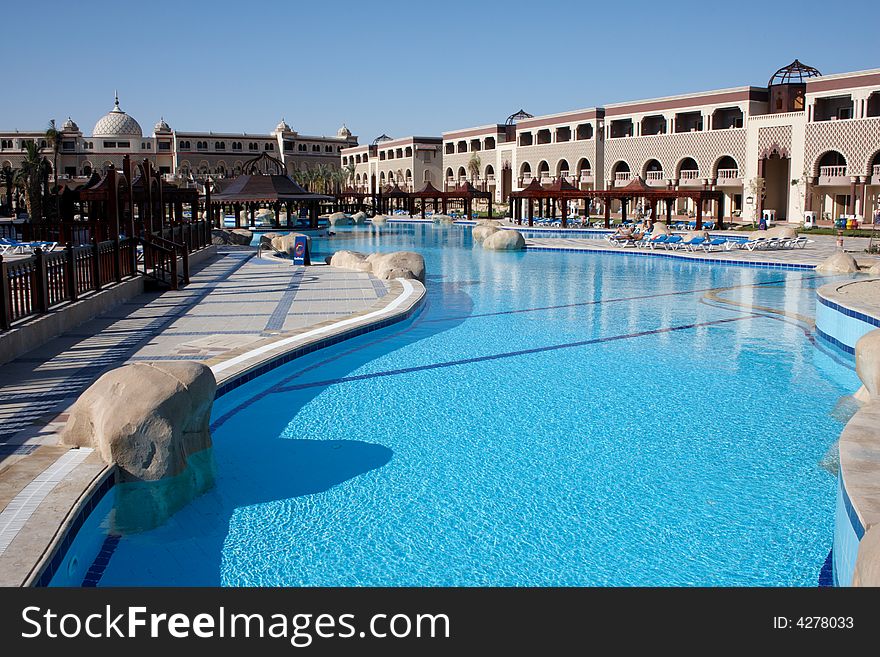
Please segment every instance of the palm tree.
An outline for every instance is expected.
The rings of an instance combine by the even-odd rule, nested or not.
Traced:
[[[44,159],[41,155],[38,145],[33,141],[25,141],[25,156],[16,174],[16,183],[24,189],[28,213],[31,221],[39,221],[43,218],[42,205],[42,187],[45,170]]]
[[[9,163],[4,163],[2,169],[0,169],[0,177],[5,187],[5,205],[10,213],[12,210],[12,191],[16,174],[16,170],[12,168]]]
[[[55,198],[54,208],[55,220],[60,220],[60,192],[58,173],[58,157],[61,147],[61,132],[57,130],[55,120],[51,119],[45,133],[46,144],[53,150],[53,156],[52,172],[54,175],[54,189],[50,191]],[[47,195],[50,193],[48,189],[48,177],[46,178],[47,190]]]
[[[476,152],[473,152],[467,164],[467,170],[470,175],[472,180],[477,179],[479,175],[481,167],[481,160],[479,156]]]
[[[354,163],[349,163],[343,168],[344,178],[343,183],[346,178],[352,187],[353,186],[355,177],[356,169]]]

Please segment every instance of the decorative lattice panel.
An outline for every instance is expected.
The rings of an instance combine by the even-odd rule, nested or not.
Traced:
[[[866,119],[815,122],[807,124],[805,138],[805,162],[808,169],[812,171],[812,175],[818,175],[818,162],[825,153],[832,150],[840,152],[847,161],[847,175],[870,175],[872,158],[880,151],[880,118],[873,117]]]
[[[783,151],[780,155],[790,156],[791,152],[792,138],[792,127],[789,125],[778,125],[758,129],[758,157],[767,156],[774,147]]]
[[[605,140],[604,168],[606,180],[611,178],[611,171],[617,161],[625,161],[632,172],[641,174],[644,166],[651,158],[659,161],[666,177],[673,178],[680,162],[687,157],[693,158],[698,164],[701,177],[711,177],[719,160],[726,155],[735,159],[741,170],[745,168],[746,140],[746,129],[727,129],[725,130],[679,133],[612,139]]]

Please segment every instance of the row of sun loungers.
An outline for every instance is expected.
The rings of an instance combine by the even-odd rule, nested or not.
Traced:
[[[8,255],[33,253],[36,248],[40,248],[45,252],[52,252],[57,246],[57,242],[36,241],[28,242],[22,242],[12,239],[4,238],[0,238],[0,255]]]
[[[759,238],[752,240],[742,241],[719,237],[712,238],[696,237],[686,240],[681,235],[658,235],[653,237],[647,235],[638,240],[626,236],[610,235],[605,238],[613,244],[620,247],[632,246],[636,248],[640,248],[689,251],[694,252],[701,250],[705,252],[720,251],[731,251],[736,249],[752,251],[761,250],[804,248],[810,240],[804,237],[799,237],[787,239],[781,238]]]

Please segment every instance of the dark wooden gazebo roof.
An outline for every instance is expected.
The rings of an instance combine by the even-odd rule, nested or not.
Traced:
[[[242,168],[243,173],[229,181],[224,183],[220,191],[210,196],[210,203],[281,203],[332,200],[332,196],[311,193],[304,189],[286,173],[286,169],[281,161],[265,153],[245,163]]]
[[[426,181],[423,187],[419,190],[411,193],[410,196],[416,198],[426,198],[433,199],[442,198],[445,193],[434,186],[430,181]]]
[[[369,195],[367,192],[359,191],[351,187],[347,187],[347,188],[335,194],[335,197],[339,199],[346,198],[352,198],[361,199]]]
[[[473,186],[469,181],[466,181],[447,191],[445,193],[446,198],[455,199],[472,199],[477,198],[492,199],[492,193],[487,191],[482,191]]]
[[[402,191],[395,181],[394,185],[389,185],[382,191],[382,195],[389,198],[409,198],[411,194],[403,190]]]

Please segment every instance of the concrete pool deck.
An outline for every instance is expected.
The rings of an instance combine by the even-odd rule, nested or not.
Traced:
[[[221,247],[217,256],[192,275],[192,283],[182,290],[143,294],[3,365],[0,381],[0,586],[21,586],[33,581],[88,491],[106,479],[112,469],[89,449],[73,449],[60,445],[58,433],[66,421],[68,408],[103,372],[127,363],[162,360],[196,360],[211,366],[220,386],[299,349],[407,314],[424,298],[424,287],[416,281],[381,281],[370,274],[317,265],[305,268],[275,257],[258,257],[256,249],[248,247]]]

